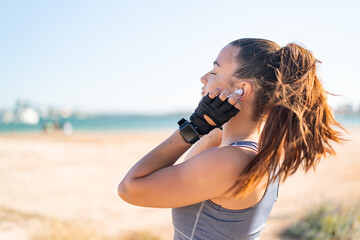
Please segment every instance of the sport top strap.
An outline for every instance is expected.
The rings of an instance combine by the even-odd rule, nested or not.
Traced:
[[[257,152],[258,150],[258,144],[256,142],[252,141],[238,141],[234,142],[228,145],[234,145],[236,146],[248,148]]]

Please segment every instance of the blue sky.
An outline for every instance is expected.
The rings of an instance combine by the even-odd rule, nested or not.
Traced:
[[[14,107],[16,99],[23,99],[39,107],[67,107],[91,112],[110,113],[159,113],[194,110],[200,100],[201,86],[200,77],[209,70],[222,47],[233,40],[245,37],[254,37],[270,39],[283,46],[290,42],[299,42],[314,53],[315,57],[323,62],[318,71],[326,90],[332,93],[343,95],[339,97],[329,96],[329,102],[334,107],[344,103],[352,103],[357,107],[360,102],[359,45],[360,1],[210,1],[192,1],[188,0],[178,1],[88,1],[10,1],[0,0],[0,110]]]

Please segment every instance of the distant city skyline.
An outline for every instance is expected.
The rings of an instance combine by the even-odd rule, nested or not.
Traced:
[[[112,111],[108,112],[104,111],[86,111],[82,109],[78,108],[74,108],[67,106],[54,106],[34,105],[29,101],[18,99],[16,103],[12,107],[8,108],[4,108],[0,109],[0,118],[3,113],[10,112],[14,113],[19,109],[23,109],[30,108],[38,112],[41,117],[45,117],[49,114],[57,114],[65,118],[66,118],[72,115],[128,115],[126,114],[142,115],[140,114],[148,115],[177,114],[182,113],[191,114],[194,110],[186,110],[182,111],[174,109],[172,111],[162,112],[128,112],[130,113]],[[360,105],[357,106],[349,103],[338,104],[335,108],[331,106],[333,111],[337,113],[343,114],[347,114],[351,113],[360,114]]]
[[[13,107],[17,99],[22,99],[38,107],[70,108],[86,112],[101,113],[145,113],[190,112],[195,109],[201,97],[202,84],[199,78],[212,68],[212,64],[222,47],[233,40],[245,37],[252,37],[270,39],[283,46],[290,42],[297,42],[302,44],[314,54],[322,63],[319,67],[319,75],[327,91],[341,96],[328,96],[330,105],[335,108],[351,103],[356,111],[360,106],[360,78],[357,72],[360,49],[356,47],[360,41],[360,32],[357,25],[360,20],[358,12],[360,5],[359,1],[313,1],[307,0],[299,2],[279,1],[198,1],[185,0],[180,2],[160,1],[82,1],[1,1],[0,6],[0,74],[0,110],[9,109]]]

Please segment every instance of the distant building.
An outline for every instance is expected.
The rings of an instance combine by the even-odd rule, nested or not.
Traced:
[[[38,124],[39,120],[40,120],[40,116],[39,116],[38,112],[31,108],[25,108],[19,113],[18,114],[18,121],[25,124],[34,125]]]
[[[11,111],[4,111],[2,115],[2,122],[6,124],[9,124],[15,122],[15,114]]]
[[[2,122],[6,124],[17,123],[21,123],[25,124],[34,125],[38,124],[40,120],[40,116],[38,112],[38,111],[31,107],[29,103],[25,101],[21,100],[17,100],[15,105],[15,109],[13,111],[9,110],[4,111],[2,114],[1,118]]]

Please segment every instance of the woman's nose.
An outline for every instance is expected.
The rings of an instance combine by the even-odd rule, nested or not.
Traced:
[[[206,74],[200,78],[200,81],[204,84],[208,83],[207,82],[207,75],[209,74]]]

